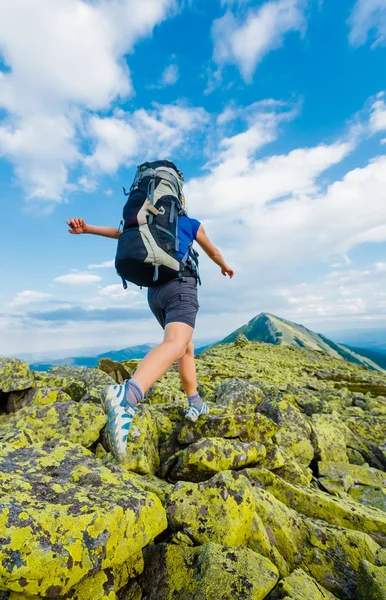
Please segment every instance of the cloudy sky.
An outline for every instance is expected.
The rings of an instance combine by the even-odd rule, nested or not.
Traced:
[[[1,187],[0,286],[0,354],[13,355],[26,352],[63,351],[85,348],[117,348],[160,339],[161,331],[148,312],[145,291],[132,286],[124,292],[113,267],[116,242],[104,238],[68,235],[65,219],[79,216],[91,223],[118,226],[124,201],[121,185],[130,186],[137,163],[159,157],[174,160],[185,174],[189,213],[203,222],[209,235],[237,272],[233,281],[225,280],[216,266],[203,256],[197,339],[222,337],[262,311],[269,311],[329,334],[351,328],[386,328],[386,0],[86,0],[5,0],[0,3],[0,183]]]

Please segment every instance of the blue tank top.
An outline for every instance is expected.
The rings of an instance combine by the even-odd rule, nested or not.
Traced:
[[[196,239],[197,233],[199,228],[201,224],[198,220],[191,218],[187,216],[180,216],[178,220],[178,226],[179,246],[178,255],[181,260],[188,249],[190,243]]]

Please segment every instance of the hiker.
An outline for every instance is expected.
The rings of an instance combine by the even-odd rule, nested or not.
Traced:
[[[219,250],[210,241],[203,226],[198,220],[188,217],[182,190],[184,176],[171,161],[152,161],[139,166],[129,193],[124,192],[128,199],[123,210],[123,230],[109,227],[88,225],[80,217],[67,221],[70,234],[91,234],[118,239],[118,246],[115,265],[125,287],[129,281],[148,288],[148,301],[150,309],[164,330],[164,341],[149,352],[141,362],[132,378],[121,385],[108,386],[105,390],[102,405],[107,416],[106,435],[111,451],[117,460],[125,460],[128,433],[139,403],[152,385],[177,361],[180,378],[189,403],[184,417],[194,423],[201,415],[209,413],[209,409],[198,393],[192,336],[199,307],[197,296],[197,286],[200,281],[198,269],[198,254],[193,248],[193,241],[197,242],[204,251],[220,268],[223,275],[232,278],[235,272],[228,266]]]

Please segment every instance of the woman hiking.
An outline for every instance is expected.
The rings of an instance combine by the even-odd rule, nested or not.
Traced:
[[[111,227],[88,225],[82,218],[74,218],[67,221],[70,234],[92,234],[119,240],[115,266],[126,287],[126,280],[148,287],[148,302],[151,310],[165,332],[163,342],[151,350],[140,363],[132,378],[121,385],[105,387],[102,405],[107,416],[106,433],[110,449],[117,460],[124,461],[126,454],[128,433],[139,403],[152,385],[177,361],[180,379],[188,401],[185,419],[194,422],[202,415],[210,413],[207,404],[201,399],[197,390],[197,378],[194,360],[194,348],[192,338],[198,309],[197,288],[199,277],[197,264],[197,254],[192,247],[194,240],[220,268],[223,275],[232,278],[235,272],[226,263],[221,253],[210,241],[203,226],[198,220],[188,217],[182,192],[183,175],[171,161],[152,161],[139,166],[132,186],[123,213],[123,231]]]

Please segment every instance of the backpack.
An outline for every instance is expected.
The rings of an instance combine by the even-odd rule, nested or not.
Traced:
[[[182,259],[178,254],[179,245],[178,230],[178,217],[187,215],[183,202],[183,175],[172,162],[165,160],[158,161],[146,162],[138,166],[134,180],[129,193],[123,188],[124,193],[128,198],[123,210],[123,230],[119,238],[115,262],[116,271],[122,279],[124,288],[127,289],[127,281],[142,287],[150,287],[164,283],[178,277],[182,278],[188,269],[199,278],[198,267],[198,254],[193,248],[193,240]]]

